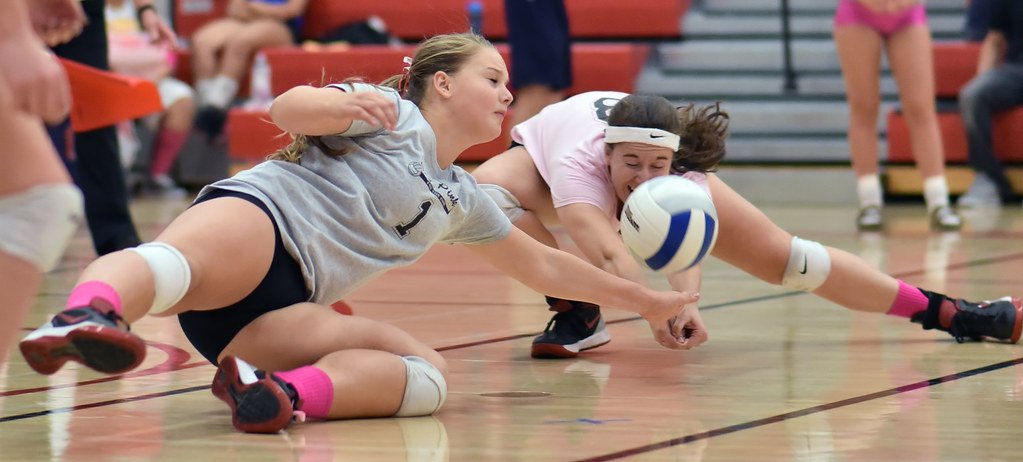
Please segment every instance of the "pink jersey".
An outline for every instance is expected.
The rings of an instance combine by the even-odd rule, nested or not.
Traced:
[[[524,146],[531,156],[539,173],[550,188],[555,208],[578,203],[590,204],[599,208],[617,225],[619,206],[611,181],[605,153],[604,132],[610,110],[627,93],[601,91],[583,93],[546,107],[539,114],[512,128],[512,139]],[[698,183],[709,193],[705,174],[690,171],[683,176]]]

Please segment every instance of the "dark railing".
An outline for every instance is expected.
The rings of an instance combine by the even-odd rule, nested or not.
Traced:
[[[795,72],[792,60],[792,49],[791,40],[792,42],[790,23],[790,9],[788,0],[781,0],[782,41],[783,49],[783,69],[784,77],[783,90],[787,93],[795,93],[797,90],[797,85]]]

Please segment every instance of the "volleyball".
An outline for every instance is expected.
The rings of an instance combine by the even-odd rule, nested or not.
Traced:
[[[643,183],[633,191],[624,204],[621,219],[621,235],[626,246],[636,259],[647,267],[660,273],[669,274],[693,267],[709,254],[716,241],[718,230],[716,209],[708,193],[699,184],[680,176],[668,175],[654,178]]]

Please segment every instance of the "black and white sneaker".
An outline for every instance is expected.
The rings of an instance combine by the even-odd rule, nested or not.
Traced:
[[[550,310],[555,312],[545,329],[544,333],[534,339],[531,349],[531,357],[536,358],[556,359],[561,358],[572,358],[582,351],[598,347],[610,342],[611,338],[607,331],[598,305],[584,302],[565,300],[547,296],[547,301],[550,306]]]
[[[268,374],[257,369],[239,358],[227,356],[220,363],[212,384],[212,391],[215,396],[228,404],[231,409],[233,425],[238,430],[250,433],[275,433],[285,428],[294,420],[304,420],[304,414],[296,410],[298,406],[298,397],[293,387],[272,373]]]
[[[55,373],[69,360],[78,362],[97,371],[109,374],[115,374],[131,371],[145,359],[145,345],[142,339],[131,333],[121,317],[112,310],[101,311],[91,306],[69,309],[55,315],[48,323],[33,331],[20,342],[19,347],[26,361],[36,372],[47,375]]]

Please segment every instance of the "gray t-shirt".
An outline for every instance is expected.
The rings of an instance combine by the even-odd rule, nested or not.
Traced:
[[[435,242],[454,243],[485,243],[503,239],[513,226],[488,195],[479,189],[471,175],[457,165],[442,169],[437,162],[435,134],[417,107],[392,90],[365,84],[337,86],[348,91],[377,91],[394,98],[398,105],[398,122],[394,131],[388,131],[357,120],[345,133],[319,138],[330,148],[347,146],[350,151],[339,157],[326,156],[317,146],[306,147],[299,164],[280,161],[267,161],[227,179],[209,185],[200,192],[200,197],[213,187],[251,194],[267,205],[278,224],[285,247],[300,265],[313,303],[330,304],[387,270],[416,262]]]

